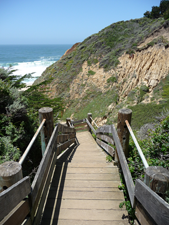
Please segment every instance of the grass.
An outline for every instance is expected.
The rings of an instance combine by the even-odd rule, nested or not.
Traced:
[[[128,109],[129,107],[132,111],[132,123],[131,121],[132,128],[137,130],[141,128],[141,126],[142,126],[147,123],[155,123],[158,121],[154,118],[158,115],[164,111],[164,109],[168,109],[169,111],[169,100],[167,100],[167,101],[160,104],[153,103],[145,104],[141,103],[137,105],[133,106],[129,106]]]
[[[104,117],[107,112],[107,107],[113,102],[116,104],[118,101],[118,97],[117,90],[113,90],[115,89],[105,92],[104,94],[98,90],[99,89],[93,87],[93,88],[89,89],[94,91],[89,91],[87,92],[85,97],[79,103],[79,99],[74,100],[70,106],[66,111],[62,119],[65,119],[71,115],[74,114],[73,118],[74,117],[76,119],[81,119],[86,118],[88,113],[91,112],[93,117],[93,118],[100,117]]]

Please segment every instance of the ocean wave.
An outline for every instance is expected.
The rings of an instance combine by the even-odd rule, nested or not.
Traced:
[[[52,61],[46,60],[45,58],[39,61],[28,62],[24,62],[12,63],[13,64],[8,63],[4,64],[0,64],[1,67],[8,68],[10,64],[11,66],[12,64],[12,68],[15,70],[14,75],[18,75],[22,76],[26,74],[33,73],[32,76],[35,78],[29,79],[25,79],[25,83],[29,85],[33,83],[36,79],[37,77],[41,76],[41,75],[45,70],[48,67],[52,64],[58,60]]]

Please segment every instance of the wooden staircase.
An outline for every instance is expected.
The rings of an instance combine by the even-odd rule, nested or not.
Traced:
[[[49,190],[48,196],[41,221],[41,225],[123,225],[128,224],[128,215],[126,209],[119,209],[119,203],[124,201],[124,197],[123,192],[118,189],[118,185],[120,185],[120,181],[118,168],[111,163],[106,162],[106,155],[102,149],[97,145],[90,133],[88,131],[77,133],[77,137],[79,144],[77,148],[72,152],[65,162],[57,162]]]

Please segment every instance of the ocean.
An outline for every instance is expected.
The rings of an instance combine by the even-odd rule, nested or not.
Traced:
[[[42,74],[45,69],[55,62],[59,60],[62,55],[69,49],[73,46],[69,44],[66,45],[0,45],[0,67],[8,68],[11,65],[13,69],[14,69],[18,70],[13,74],[17,75],[21,75],[22,76],[29,73],[33,73],[33,78],[29,79],[25,79],[25,83],[30,86],[36,79],[38,77]]]

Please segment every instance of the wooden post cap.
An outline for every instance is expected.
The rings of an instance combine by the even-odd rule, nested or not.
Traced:
[[[0,165],[0,192],[6,189],[17,182],[22,179],[23,175],[22,174],[22,168],[21,164],[20,164],[17,162],[12,161],[8,161]]]
[[[145,176],[144,181],[154,192],[161,194],[165,194],[165,192],[169,190],[169,171],[167,169],[160,166],[151,166],[147,168],[146,168],[145,172]]]
[[[118,136],[124,152],[125,156],[128,157],[128,153],[129,137],[129,132],[125,122],[126,119],[129,123],[129,124],[131,123],[132,111],[133,110],[126,108],[122,108],[124,109],[120,109],[118,113],[118,117],[117,130]]]
[[[53,109],[49,107],[44,107],[40,109],[39,108],[39,113],[43,113],[41,114],[53,112]]]
[[[44,155],[45,150],[52,134],[54,128],[53,113],[53,109],[49,107],[44,107],[40,109],[39,110],[39,117],[40,125],[44,118],[45,120],[46,118],[45,124],[42,130],[41,131],[41,141],[42,155]]]
[[[125,115],[130,114],[132,113],[132,110],[127,108],[123,108],[119,110],[119,113],[123,114],[127,114]]]

